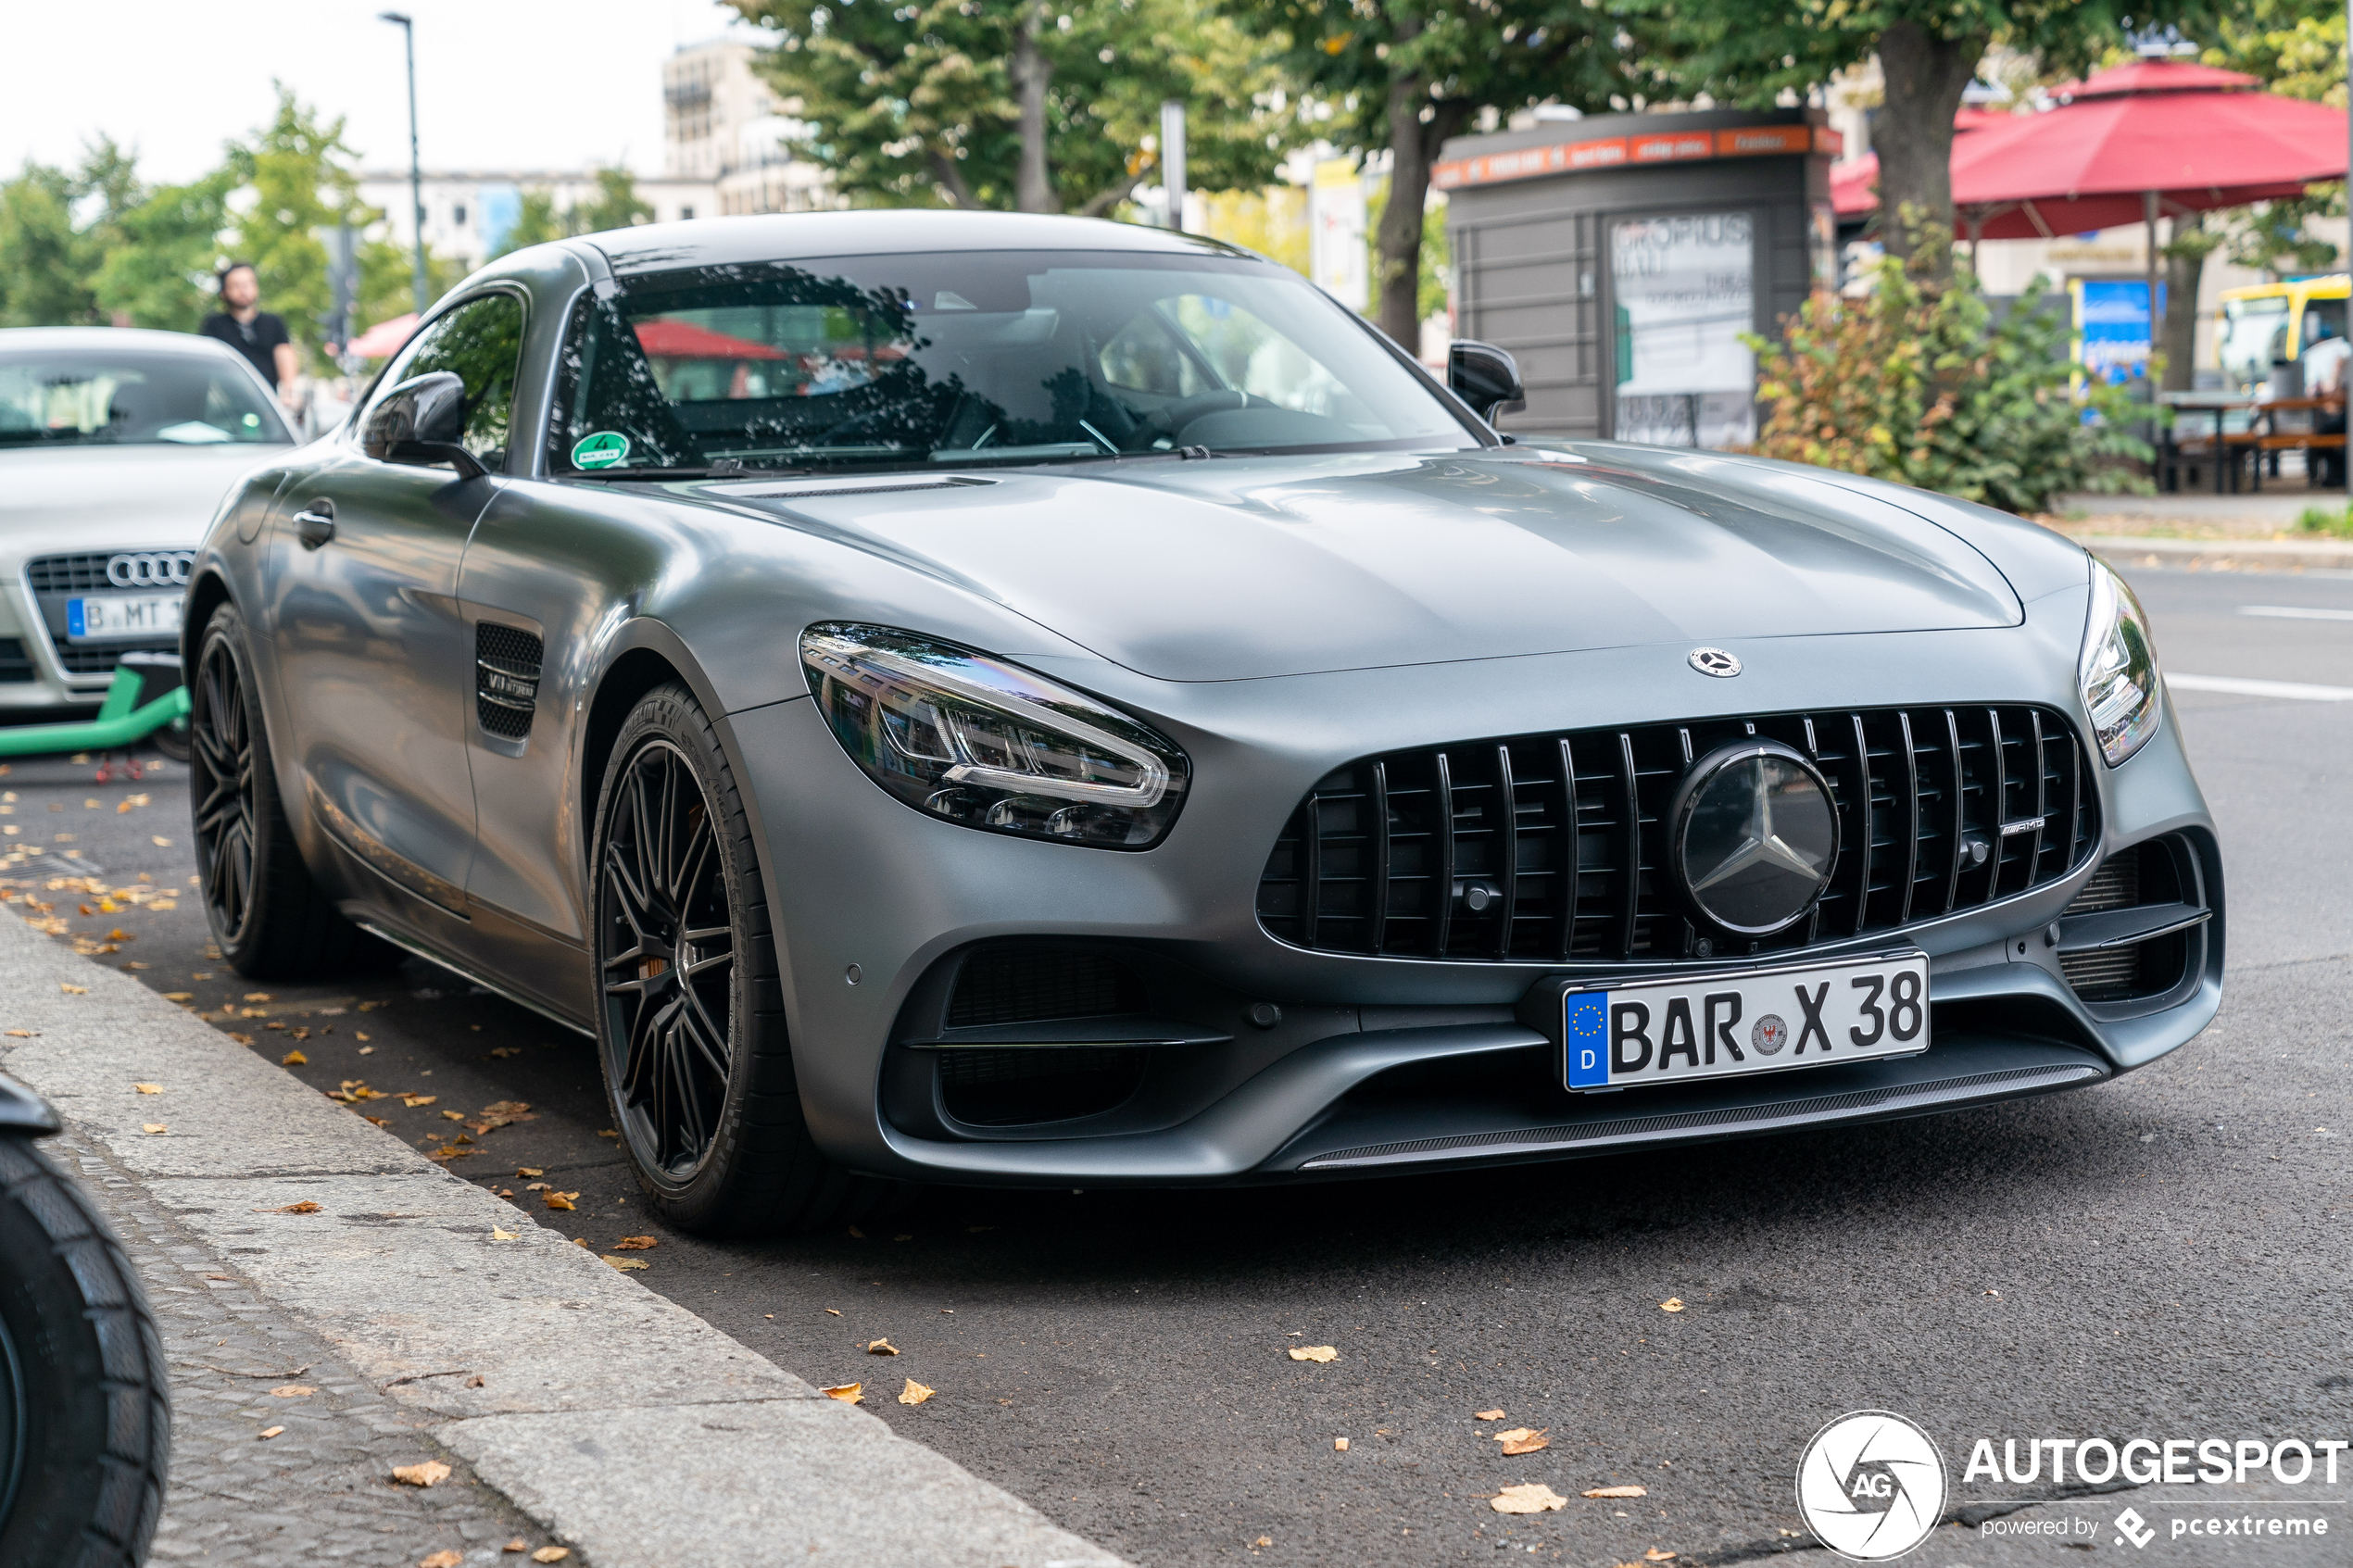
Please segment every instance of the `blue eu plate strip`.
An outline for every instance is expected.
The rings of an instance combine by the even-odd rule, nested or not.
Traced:
[[[1567,1055],[1567,1083],[1572,1088],[1608,1087],[1608,993],[1587,992],[1569,994],[1565,1000],[1565,1037]]]
[[[85,635],[84,600],[77,597],[69,599],[67,606],[69,625],[69,635],[74,639]]]

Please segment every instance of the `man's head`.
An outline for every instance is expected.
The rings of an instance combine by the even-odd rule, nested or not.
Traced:
[[[229,262],[221,268],[219,276],[219,293],[223,306],[233,311],[250,308],[258,301],[259,291],[257,272],[251,263],[239,260]]]

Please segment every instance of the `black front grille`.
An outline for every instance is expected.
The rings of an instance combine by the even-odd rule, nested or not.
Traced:
[[[969,956],[958,975],[946,1017],[946,1027],[956,1028],[1106,1015],[1143,1010],[1142,986],[1131,971],[1107,953],[1076,949],[1019,947],[983,949]]]
[[[1149,1052],[1112,1047],[1027,1047],[1009,1048],[958,1048],[937,1052],[941,1101],[950,1116],[970,1125],[1005,1126],[1063,1121],[1109,1111],[1127,1100],[1141,1082]]]
[[[533,721],[544,653],[542,638],[518,628],[485,621],[477,623],[477,718],[483,731],[504,739],[520,740],[527,736]]]
[[[17,638],[0,638],[0,684],[30,683],[35,680],[37,673],[33,661],[24,642]]]
[[[27,581],[40,606],[54,650],[68,675],[103,675],[111,672],[126,652],[177,652],[177,636],[78,644],[68,638],[65,599],[73,595],[94,592],[168,592],[183,583],[195,558],[193,549],[152,548],[69,554],[31,558],[25,566]],[[119,557],[133,557],[168,564],[176,576],[172,583],[134,583],[126,587],[110,580],[107,567]]]
[[[1892,930],[2047,884],[2081,864],[2097,839],[2097,804],[2082,749],[2068,721],[2051,709],[2006,706],[1821,711],[1508,737],[1388,754],[1346,765],[1321,781],[1288,822],[1261,878],[1257,913],[1269,934],[1300,947],[1342,953],[1483,961],[1676,961],[1698,956],[1704,940],[1715,955],[1774,951]],[[1713,934],[1688,915],[1667,873],[1665,817],[1676,784],[1692,759],[1749,735],[1778,740],[1810,756],[1831,784],[1842,837],[1829,888],[1807,919],[1761,942]]]

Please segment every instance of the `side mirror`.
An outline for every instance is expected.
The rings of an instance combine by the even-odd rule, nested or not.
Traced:
[[[1491,423],[1503,404],[1522,401],[1526,393],[1515,360],[1508,352],[1485,343],[1458,339],[1450,346],[1447,381],[1449,389],[1471,407],[1482,419]]]
[[[454,372],[437,371],[416,376],[393,387],[369,414],[362,436],[362,448],[370,458],[384,462],[422,465],[450,462],[464,480],[482,476],[486,470],[462,445],[465,421],[465,388],[461,378]]]

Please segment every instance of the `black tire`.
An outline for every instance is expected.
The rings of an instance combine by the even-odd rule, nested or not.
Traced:
[[[646,695],[625,721],[607,766],[598,802],[595,861],[598,1053],[610,1105],[640,1185],[666,1220],[685,1230],[715,1235],[774,1234],[870,1216],[905,1199],[907,1185],[854,1175],[831,1163],[813,1145],[797,1093],[770,920],[754,843],[736,782],[709,720],[685,685],[672,682]]]
[[[303,861],[278,791],[243,618],[233,603],[215,609],[200,640],[188,721],[192,756],[188,769],[200,892],[211,934],[224,961],[250,978],[287,979],[388,966],[400,960],[398,951],[349,923],[318,886]]]
[[[182,718],[163,726],[151,733],[150,740],[158,753],[167,759],[183,765],[190,761],[193,753],[191,737],[187,719]]]
[[[145,1557],[163,1504],[170,1447],[170,1411],[166,1364],[157,1328],[126,1255],[82,1194],[21,1136],[0,1135],[0,1568],[135,1568]]]

